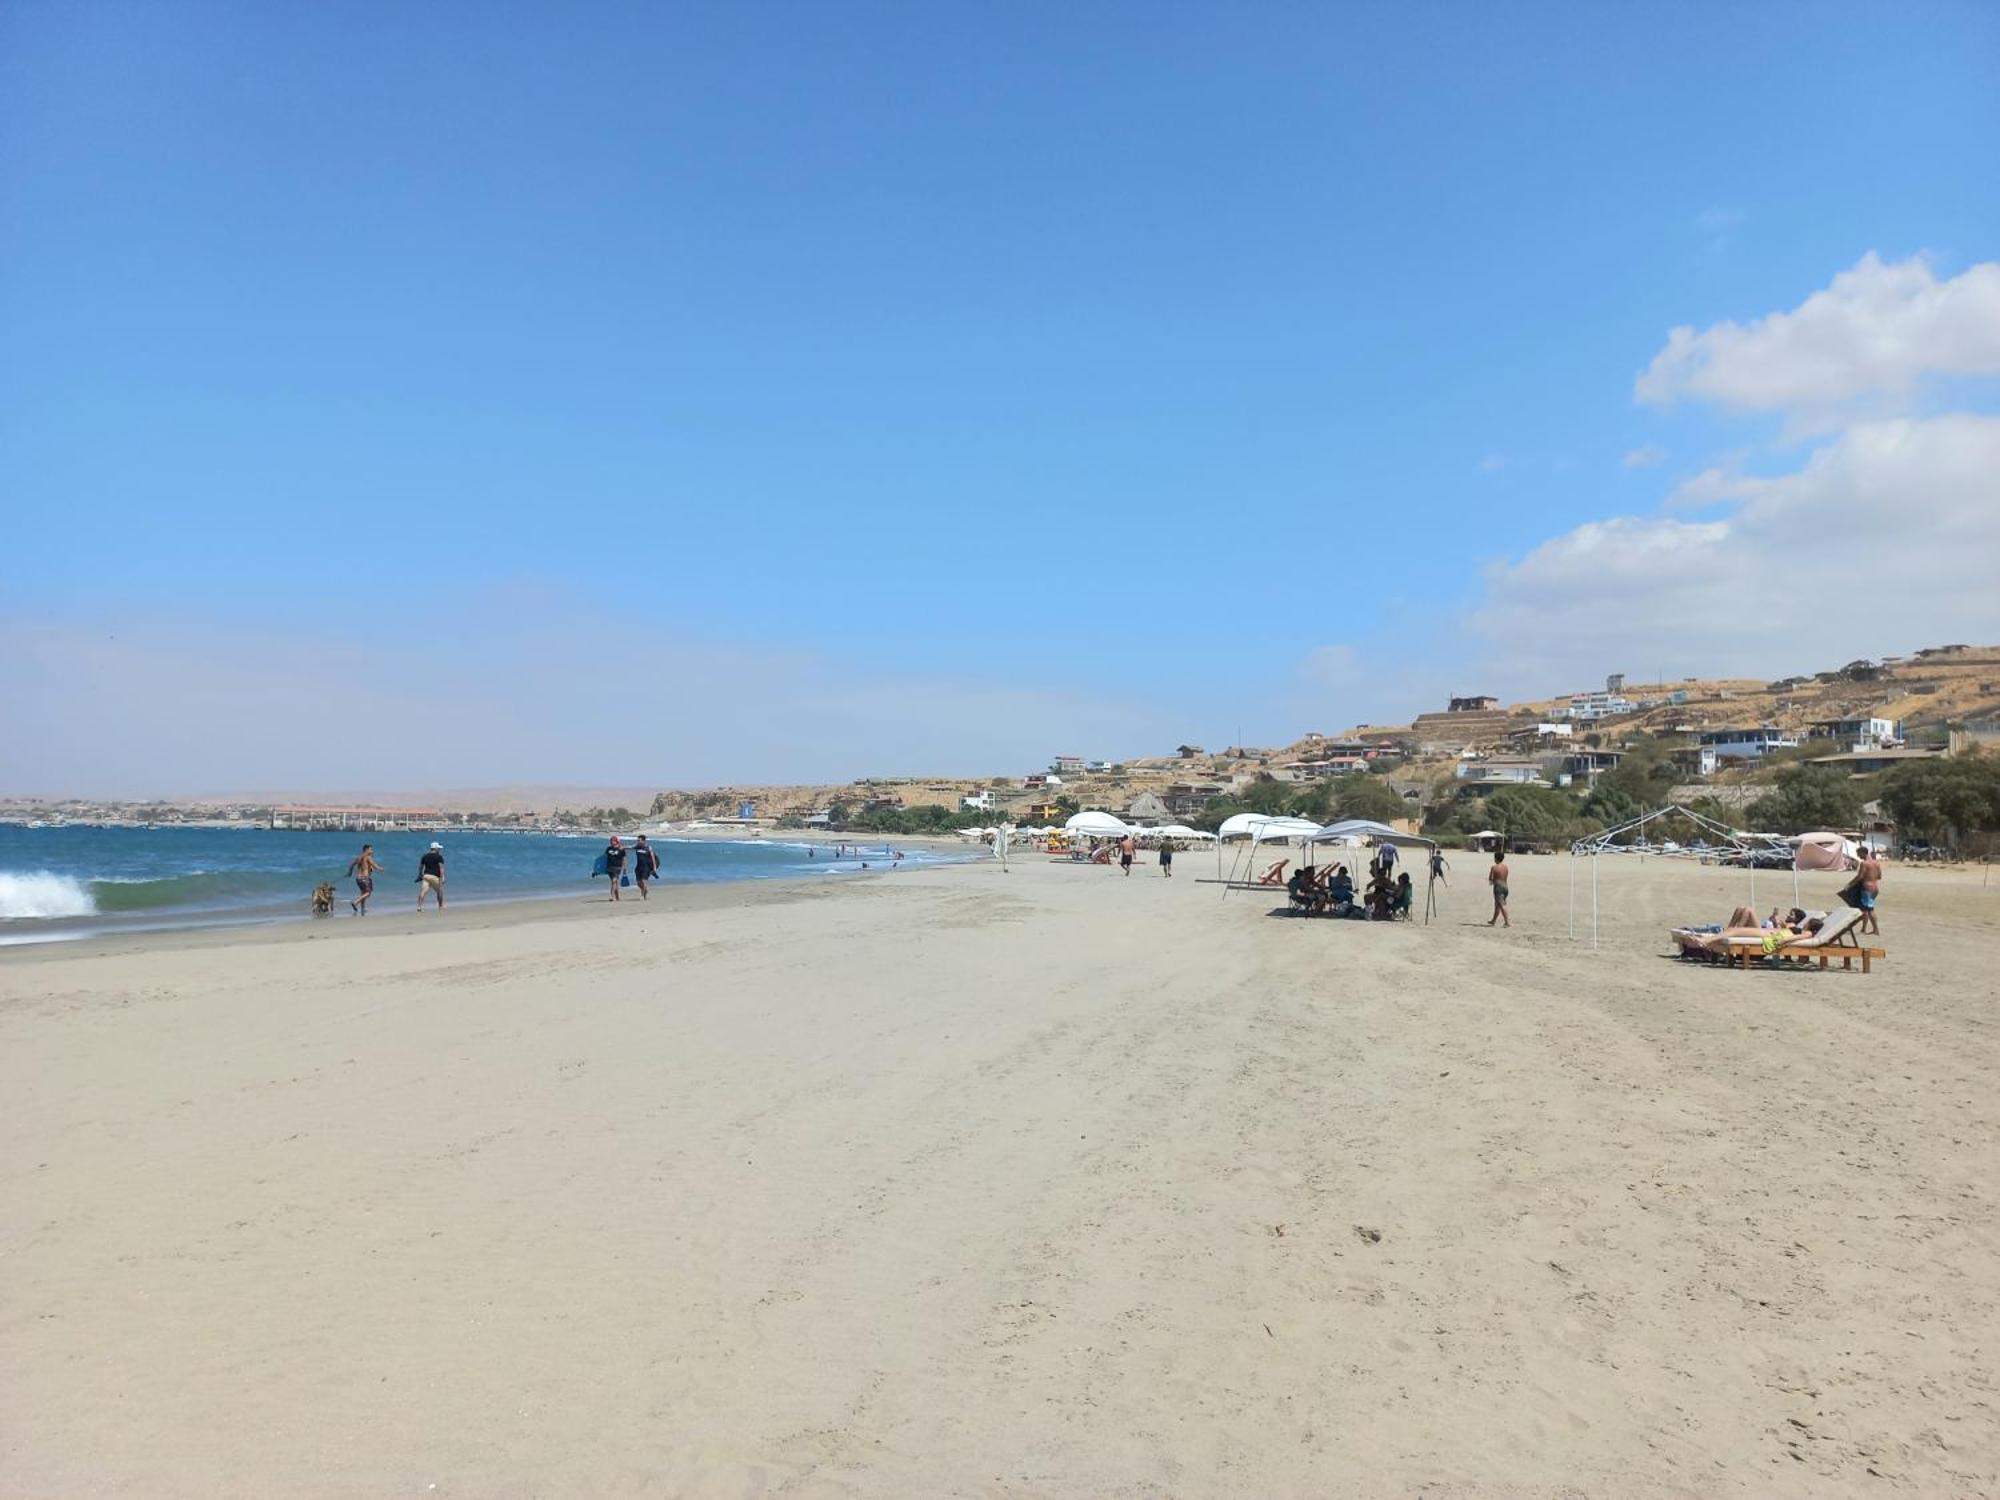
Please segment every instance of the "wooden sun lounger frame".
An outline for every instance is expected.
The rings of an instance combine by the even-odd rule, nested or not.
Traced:
[[[1842,970],[1851,970],[1855,959],[1859,958],[1863,974],[1871,973],[1873,960],[1887,957],[1886,950],[1861,945],[1855,930],[1859,917],[1858,913],[1832,941],[1797,940],[1779,945],[1767,953],[1760,939],[1729,940],[1720,952],[1707,949],[1699,934],[1675,934],[1676,941],[1684,953],[1697,946],[1707,956],[1718,958],[1726,965],[1735,965],[1747,972],[1754,961],[1768,957],[1795,963],[1816,959],[1819,969],[1826,970],[1830,958],[1840,958]]]

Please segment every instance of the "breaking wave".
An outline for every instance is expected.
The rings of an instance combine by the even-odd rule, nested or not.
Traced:
[[[45,872],[0,872],[0,920],[28,920],[92,915],[98,910],[93,897],[84,883],[72,877]]]

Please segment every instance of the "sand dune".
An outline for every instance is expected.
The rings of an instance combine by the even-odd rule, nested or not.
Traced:
[[[624,907],[375,920],[0,958],[5,1344],[0,1492],[9,1495],[653,1495],[1982,1494],[2000,1485],[1993,1368],[2000,1262],[1995,1193],[2000,894],[1968,874],[1891,871],[1877,973],[1720,974],[1663,959],[1666,922],[1723,916],[1742,878],[1657,862],[1606,867],[1604,949],[1566,938],[1567,861],[1518,860],[1513,933],[1490,933],[1471,855],[1431,929],[1278,919],[1258,897],[1221,897],[1191,854],[1172,881],[1024,861]]]

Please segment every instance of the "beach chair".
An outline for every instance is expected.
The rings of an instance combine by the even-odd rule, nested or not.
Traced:
[[[1735,963],[1747,970],[1753,960],[1767,957],[1787,962],[1817,962],[1819,969],[1825,969],[1830,959],[1839,958],[1842,968],[1850,970],[1858,957],[1864,974],[1872,972],[1872,960],[1887,957],[1885,950],[1862,946],[1855,930],[1865,915],[1860,909],[1850,908],[1827,918],[1817,933],[1781,939],[1768,948],[1763,940],[1729,939],[1708,948],[1729,963]]]

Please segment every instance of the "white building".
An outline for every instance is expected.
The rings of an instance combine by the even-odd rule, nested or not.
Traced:
[[[1635,711],[1636,705],[1620,693],[1597,691],[1573,695],[1569,703],[1568,717],[1573,720],[1594,722],[1603,718]]]
[[[1699,747],[1712,750],[1716,761],[1760,759],[1775,750],[1799,746],[1801,742],[1799,735],[1769,726],[1730,728],[1704,731],[1699,735]]]
[[[1462,761],[1457,764],[1454,774],[1456,779],[1477,784],[1546,785],[1540,762],[1531,760],[1493,759],[1481,761]]]
[[[961,799],[961,811],[990,812],[994,805],[993,795],[990,789],[984,789],[978,792],[964,794]]]
[[[1857,717],[1814,722],[1809,727],[1809,738],[1835,741],[1843,750],[1858,751],[1898,747],[1902,744],[1903,721],[1877,717]]]

